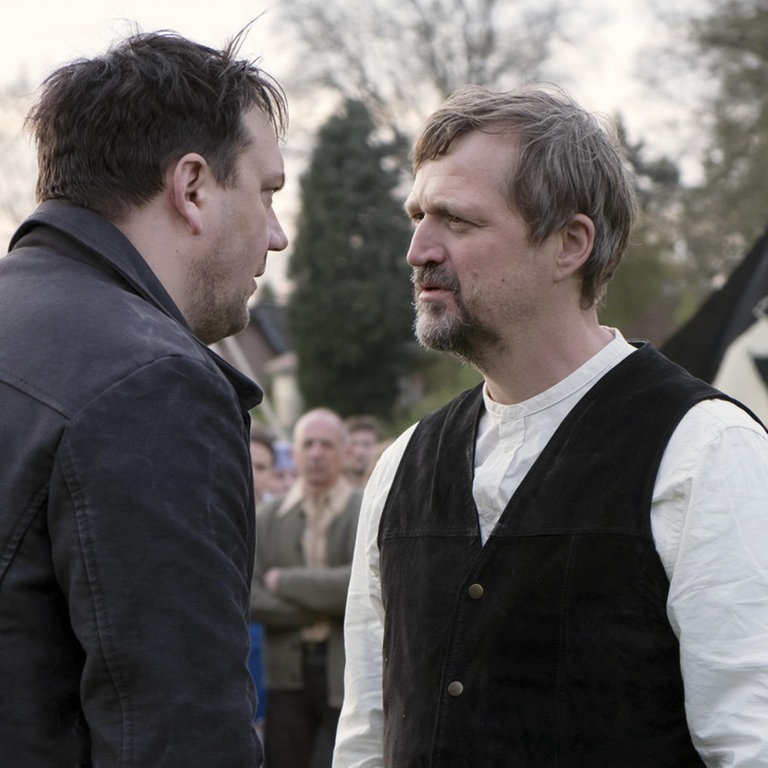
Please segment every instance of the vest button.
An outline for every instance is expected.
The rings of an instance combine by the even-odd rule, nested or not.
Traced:
[[[482,597],[484,593],[484,589],[482,585],[477,583],[473,583],[473,584],[469,586],[468,591],[469,596],[473,599],[478,599]]]
[[[448,686],[447,690],[450,696],[456,697],[460,696],[463,692],[464,688],[463,684],[459,681],[452,681]]]

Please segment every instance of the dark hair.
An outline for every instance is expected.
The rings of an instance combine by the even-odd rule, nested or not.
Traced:
[[[287,123],[287,108],[284,93],[279,84],[251,61],[236,59],[247,26],[219,52],[169,31],[133,34],[110,48],[104,55],[89,59],[78,59],[56,70],[43,82],[39,96],[27,118],[38,148],[37,200],[63,199],[96,212],[116,222],[132,207],[144,204],[162,190],[166,168],[189,152],[197,152],[207,160],[218,182],[225,186],[235,183],[237,158],[250,142],[241,117],[254,107],[261,110],[281,139]]]
[[[585,110],[562,89],[552,85],[523,86],[507,92],[494,92],[480,86],[469,86],[452,94],[428,120],[414,145],[411,155],[414,168],[447,153],[455,139],[473,130],[510,135],[510,173],[508,191],[509,202],[528,224],[531,243],[538,246],[549,236],[563,228],[578,213],[588,216],[595,225],[595,239],[592,252],[580,272],[582,280],[582,306],[589,307],[600,298],[625,250],[635,215],[635,197],[633,179],[626,167],[613,127]]]
[[[345,425],[348,435],[358,431],[368,431],[373,432],[378,440],[380,435],[381,430],[378,419],[371,415],[365,414],[349,416],[345,421]]]

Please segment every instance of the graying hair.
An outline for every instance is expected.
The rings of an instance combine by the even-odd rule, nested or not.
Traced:
[[[595,225],[595,238],[592,252],[580,271],[582,307],[588,308],[600,300],[626,248],[636,211],[634,179],[627,167],[612,123],[585,110],[562,88],[550,84],[525,86],[505,92],[494,92],[482,86],[468,86],[455,92],[430,116],[413,146],[411,157],[414,170],[448,152],[454,140],[472,130],[510,135],[510,171],[508,191],[509,202],[528,224],[531,244],[539,245],[548,237],[563,228],[579,213],[588,216]]]

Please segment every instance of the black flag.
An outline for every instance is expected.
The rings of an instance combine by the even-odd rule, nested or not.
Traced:
[[[757,321],[766,304],[765,300],[768,295],[768,231],[766,231],[743,260],[739,263],[724,285],[707,299],[692,318],[686,323],[662,345],[661,352],[696,376],[708,382],[712,382],[730,345]],[[764,379],[768,382],[768,360],[758,357],[754,362]]]

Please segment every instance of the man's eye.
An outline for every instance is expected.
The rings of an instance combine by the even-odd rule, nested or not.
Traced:
[[[465,219],[459,216],[453,215],[446,215],[445,220],[448,226],[454,229],[461,229],[465,228],[469,226],[469,222]]]

